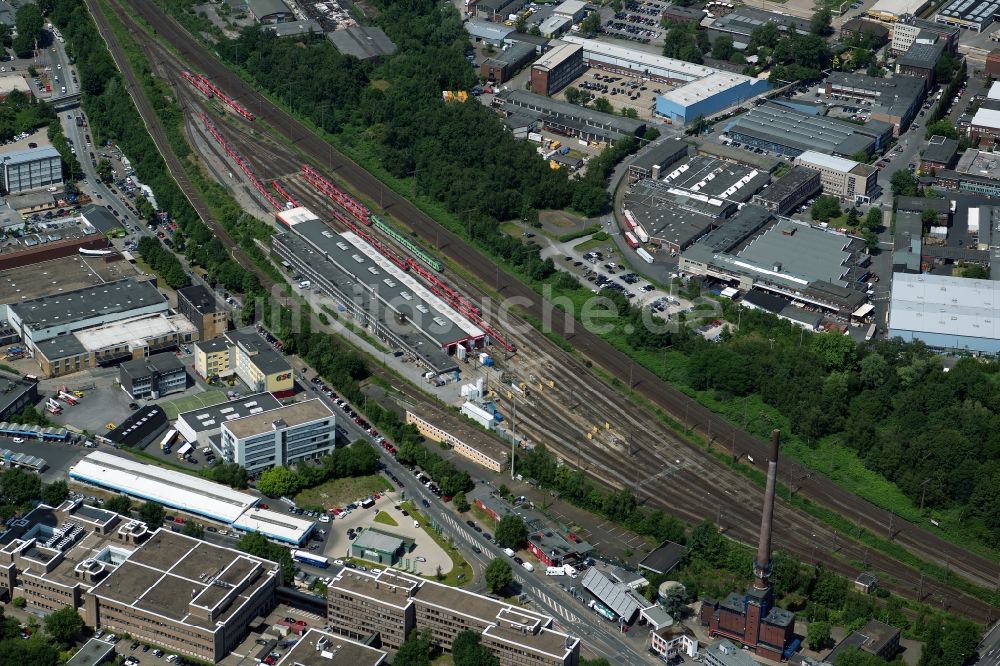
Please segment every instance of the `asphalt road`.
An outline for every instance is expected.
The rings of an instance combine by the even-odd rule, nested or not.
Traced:
[[[419,235],[428,238],[440,235],[444,254],[488,285],[496,279],[495,264],[461,239],[441,227],[402,196],[386,190],[375,177],[334,150],[226,68],[154,4],[128,0],[129,7],[150,23],[161,37],[174,45],[185,60],[224,87],[239,101],[295,144],[317,164],[329,164],[331,169],[370,200],[377,200],[382,193],[386,207]],[[861,526],[876,533],[885,534],[892,520],[896,543],[943,566],[948,561],[955,572],[957,561],[962,563],[960,573],[982,584],[992,585],[998,571],[995,564],[937,536],[920,526],[899,519],[861,499],[824,477],[815,474],[789,460],[780,463],[792,478],[809,479],[797,490],[800,494],[849,516]],[[649,400],[669,413],[685,415],[694,429],[728,440],[763,464],[767,455],[765,445],[675,389],[644,368],[631,363],[627,357],[598,336],[580,327],[568,334],[561,319],[557,323],[556,332],[564,335],[580,354],[601,366]],[[544,317],[545,305],[543,299],[526,285],[501,273],[497,291],[505,298],[517,297],[527,311],[540,320]],[[103,27],[102,33],[120,61],[119,46]],[[140,94],[135,96],[145,118],[151,113],[148,103]],[[163,145],[162,129],[155,127],[150,129],[159,146]],[[179,171],[175,158],[167,163]],[[232,244],[231,239],[220,235],[224,243]],[[182,173],[174,173],[180,182]]]

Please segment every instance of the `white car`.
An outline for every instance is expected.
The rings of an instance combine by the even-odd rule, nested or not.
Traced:
[[[344,561],[340,559],[336,559],[333,563],[338,566],[342,566],[344,565]]]
[[[323,523],[329,523],[330,519],[329,515],[324,514],[319,517],[319,521]]]
[[[21,437],[14,437],[13,439],[12,437],[12,442],[16,444],[21,444],[25,442],[25,439]]]

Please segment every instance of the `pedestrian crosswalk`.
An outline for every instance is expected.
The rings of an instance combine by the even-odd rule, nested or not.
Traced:
[[[531,592],[538,597],[542,605],[569,623],[575,623],[580,620],[574,613],[553,599],[540,589],[536,588]]]
[[[471,545],[475,546],[479,545],[475,537],[471,534],[451,516],[445,513],[445,519],[452,528],[455,533],[457,534]],[[488,551],[484,551],[486,555],[492,559],[492,555]]]

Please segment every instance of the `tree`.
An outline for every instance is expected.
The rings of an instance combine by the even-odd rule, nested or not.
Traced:
[[[432,638],[430,632],[426,630],[412,632],[410,636],[399,648],[394,659],[394,663],[405,664],[408,666],[430,666],[431,662],[430,656],[432,645]]]
[[[594,109],[601,112],[606,113],[613,113],[614,109],[610,102],[604,97],[599,97],[594,100]]]
[[[204,537],[204,527],[200,524],[193,521],[187,521],[184,525],[181,532],[184,535],[200,539]]]
[[[521,547],[527,538],[527,528],[522,518],[513,514],[508,514],[503,517],[497,527],[495,536],[498,544],[502,547],[511,548],[515,550]]]
[[[962,277],[976,279],[990,279],[990,268],[977,264],[973,264],[963,268]]]
[[[484,576],[488,587],[491,592],[495,594],[499,594],[513,583],[513,572],[509,563],[504,559],[497,557],[490,561],[484,572]]]
[[[98,176],[102,182],[109,183],[113,180],[112,167],[110,161],[102,157],[98,162],[96,167]],[[149,206],[148,201],[147,202],[143,196],[143,200],[146,201],[146,205]],[[141,212],[142,208],[136,208]]]
[[[950,139],[959,139],[959,131],[948,118],[943,118],[930,124],[926,127],[925,136],[928,138],[937,135],[943,136]]]
[[[621,116],[634,119],[638,118],[638,114],[637,110],[631,107],[623,107],[621,110]]]
[[[452,500],[456,509],[460,512],[468,511],[471,507],[466,495],[465,492],[459,492],[454,496]]]
[[[809,648],[814,651],[819,651],[833,644],[831,636],[831,627],[829,622],[821,621],[809,622],[807,629],[807,641]]]
[[[257,489],[262,493],[270,497],[288,496],[293,495],[299,491],[299,480],[297,475],[291,470],[283,466],[277,466],[262,473],[257,483]]]
[[[130,515],[132,504],[131,498],[123,494],[118,494],[105,502],[104,508],[127,517]]]
[[[824,37],[832,32],[831,28],[832,18],[832,11],[828,8],[824,7],[813,14],[810,21],[810,32],[814,35]]]
[[[828,195],[821,195],[815,202],[811,209],[811,216],[813,220],[824,221],[828,221],[832,218],[842,215],[839,201],[836,197]]]
[[[41,483],[39,478],[36,474],[25,471],[19,468],[9,468],[0,475],[0,503],[17,506],[25,505],[39,498],[41,494]]]
[[[479,633],[467,630],[458,634],[452,644],[452,656],[455,666],[498,666],[498,660],[485,646],[481,645]]]
[[[76,635],[84,629],[85,623],[73,606],[64,606],[45,617],[44,623],[45,630],[57,643],[64,644],[70,643]]]
[[[891,177],[890,182],[893,195],[898,196],[918,196],[918,184],[913,174],[908,170],[897,170]]]
[[[824,367],[828,370],[836,370],[841,371],[849,369],[853,364],[857,350],[856,345],[850,336],[834,332],[828,332],[813,336],[810,342],[810,347],[819,357]]]
[[[728,60],[735,51],[733,40],[729,35],[722,35],[717,38],[713,44],[712,49],[712,57],[721,60]]]
[[[849,209],[846,222],[848,226],[853,227],[858,226],[859,220],[859,213],[856,207],[852,207]]]
[[[580,29],[584,37],[594,37],[600,32],[601,22],[601,18],[599,12],[593,11],[581,22]]]
[[[583,97],[583,93],[579,89],[574,86],[568,86],[565,90],[565,96],[567,101],[571,104],[580,104]]]
[[[244,533],[238,541],[237,546],[240,550],[252,555],[281,563],[284,581],[293,581],[295,572],[295,567],[289,549],[269,541],[260,532]]]
[[[50,484],[46,484],[42,489],[41,498],[42,502],[50,506],[56,507],[68,498],[69,494],[68,486],[65,480],[58,480]]]
[[[165,518],[164,506],[155,502],[145,502],[139,509],[139,516],[142,521],[146,523],[149,528],[154,529],[162,526]]]
[[[882,226],[883,214],[880,208],[874,207],[868,210],[865,220],[865,228],[871,231],[877,231]]]
[[[866,229],[861,231],[860,236],[864,241],[869,252],[873,252],[878,249],[879,240],[877,234],[872,231]]]

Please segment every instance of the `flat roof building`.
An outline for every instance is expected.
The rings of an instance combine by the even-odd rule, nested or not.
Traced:
[[[328,619],[333,631],[360,641],[377,632],[384,646],[397,648],[412,631],[429,631],[435,644],[449,652],[456,636],[466,629],[480,633],[482,644],[494,654],[501,666],[574,666],[579,660],[580,639],[552,630],[552,618],[494,599],[387,569],[377,572],[365,572],[343,569],[328,587]]]
[[[887,23],[893,23],[898,21],[907,15],[918,15],[929,5],[929,0],[879,0],[867,10],[868,16]]]
[[[734,283],[743,292],[755,287],[789,297],[792,301],[852,315],[866,301],[866,281],[869,274],[870,259],[862,239],[815,227],[788,219],[781,219],[771,224],[760,216],[744,216],[747,206],[727,224],[714,231],[682,253],[680,265],[681,270],[696,275],[706,275]]]
[[[766,80],[724,71],[716,71],[704,77],[668,91],[657,96],[655,108],[658,116],[668,119],[671,123],[683,125],[691,122],[700,116],[707,117],[731,107],[743,104],[772,88]]]
[[[531,90],[541,95],[551,95],[558,92],[584,72],[583,49],[581,45],[556,42],[553,47],[534,62],[531,69],[530,80]]]
[[[878,169],[874,166],[848,159],[814,151],[805,151],[795,158],[794,163],[818,171],[824,193],[854,204],[865,204],[877,197],[880,191],[877,181]]]
[[[61,157],[57,150],[51,146],[44,146],[34,149],[0,154],[0,186],[6,194],[16,194],[63,183]]]
[[[506,26],[495,22],[478,20],[469,20],[464,23],[464,28],[469,34],[473,41],[499,45],[503,44],[506,37],[515,32],[515,28]]]
[[[570,17],[557,14],[553,14],[542,21],[539,25],[539,31],[543,37],[554,39],[559,37],[571,29],[573,22]]]
[[[501,472],[508,465],[508,455],[507,448],[471,429],[457,419],[453,421],[451,415],[442,415],[437,418],[427,419],[407,410],[404,421],[408,424],[413,424],[425,439],[451,446],[455,452],[497,473]]]
[[[778,215],[785,215],[821,191],[821,184],[819,171],[800,165],[796,165],[783,176],[772,183],[753,197],[752,203]]]
[[[396,52],[396,46],[381,28],[371,26],[353,26],[342,30],[338,30],[328,33],[328,37],[341,54],[353,56],[361,60],[391,55]]]
[[[954,0],[939,9],[935,17],[935,22],[974,31],[978,33],[991,26],[995,21],[1000,10],[1000,3],[996,0]]]
[[[476,17],[495,22],[501,23],[507,20],[509,15],[518,11],[527,4],[526,0],[478,0],[475,5]]]
[[[682,83],[703,79],[714,73],[721,71],[713,68],[646,52],[620,45],[566,34],[562,41],[583,46],[583,59],[591,65],[618,72],[644,76],[663,81]]]
[[[981,146],[990,147],[995,144],[1000,133],[1000,110],[995,110],[984,108],[979,108],[972,119],[968,130],[970,138],[974,141],[978,140]]]
[[[728,122],[724,131],[735,142],[793,157],[807,150],[848,157],[858,154],[871,154],[882,151],[891,141],[893,127],[885,122],[874,120],[864,125],[859,125],[843,120],[817,116],[774,103],[768,102]]]
[[[91,204],[81,209],[80,213],[80,217],[98,233],[104,235],[113,235],[123,231],[124,229],[121,221],[102,206]]]
[[[715,19],[708,27],[708,36],[713,43],[719,37],[724,35],[732,38],[735,47],[739,50],[744,50],[749,43],[751,34],[756,27],[769,23],[777,26],[779,31],[783,33],[789,33],[793,32],[799,35],[810,35],[810,20],[788,14],[772,12],[749,6],[737,6],[730,12]]]
[[[91,638],[66,662],[66,666],[98,666],[113,661],[116,656],[114,644],[95,638]]]
[[[682,561],[689,551],[688,548],[682,545],[668,540],[664,542],[640,561],[638,565],[640,569],[644,569],[660,575],[667,574]]]
[[[387,653],[359,642],[349,640],[344,637],[325,632],[319,629],[311,628],[281,658],[274,666],[381,666],[386,663]]]
[[[213,292],[205,286],[199,284],[177,289],[177,311],[194,324],[197,329],[199,340],[210,340],[224,334],[228,328],[228,312],[222,300]]]
[[[175,422],[175,427],[183,438],[201,448],[210,444],[211,437],[221,437],[222,425],[227,421],[275,410],[281,407],[281,403],[270,393],[262,392],[213,405],[199,408],[179,414]]]
[[[57,508],[40,505],[0,535],[0,572],[9,591],[25,598],[29,608],[45,614],[67,606],[79,611],[87,625],[164,647],[172,652],[216,663],[244,640],[255,617],[268,614],[277,604],[277,589],[281,583],[281,570],[278,564],[164,529],[150,530],[144,523],[74,501],[66,501]]]
[[[839,656],[851,649],[856,649],[881,658],[887,661],[891,661],[899,650],[900,629],[873,619],[867,622],[861,629],[852,632],[837,644],[831,652],[826,656],[825,661],[835,665]]]
[[[838,98],[846,97],[855,100],[863,100],[870,108],[870,118],[885,122],[893,126],[894,135],[898,136],[907,129],[920,110],[925,97],[926,83],[924,77],[901,75],[890,78],[872,77],[865,74],[840,72],[830,73],[822,85],[828,97],[832,95]]]
[[[269,24],[264,25],[264,29],[280,38],[283,37],[295,37],[312,34],[319,35],[323,34],[324,30],[318,21],[312,19],[298,20],[292,20]]]
[[[148,501],[153,501],[174,509],[222,523],[242,532],[257,531],[271,539],[297,545],[306,541],[315,524],[284,513],[261,509],[257,505],[257,497],[202,478],[99,451],[86,456],[70,468],[69,475],[72,479]]]
[[[122,388],[133,400],[145,398],[157,399],[165,395],[186,389],[188,378],[183,364],[174,353],[164,352],[122,363],[119,367],[119,379]]]
[[[169,422],[163,409],[157,404],[140,407],[103,437],[117,447],[126,447],[138,449],[143,449],[151,443],[158,441],[169,426]]]
[[[37,382],[23,379],[18,376],[0,370],[0,421],[8,421],[17,420],[13,418],[28,406],[34,406],[39,399]]]
[[[945,49],[945,44],[940,41],[933,43],[925,43],[917,39],[903,55],[897,59],[896,68],[897,73],[923,78],[928,91],[934,86],[936,79],[936,67]]]
[[[494,105],[506,114],[521,113],[532,115],[545,126],[561,134],[578,137],[585,140],[612,143],[622,138],[640,135],[646,130],[646,123],[642,121],[602,112],[520,90],[503,90],[494,99]]]
[[[480,67],[480,75],[488,81],[492,81],[499,84],[507,81],[518,71],[532,60],[536,54],[534,46],[530,44],[518,42],[511,46],[504,49],[493,56],[484,60]]]
[[[892,33],[890,50],[897,54],[906,52],[914,42],[934,43],[940,41],[945,44],[946,50],[952,54],[956,53],[961,30],[960,28],[922,19],[911,14],[904,16],[892,26]]]
[[[586,16],[587,12],[586,8],[588,4],[583,0],[565,0],[556,6],[553,12],[556,15],[560,15],[568,17],[575,23],[580,21]]]
[[[528,550],[547,566],[560,566],[585,558],[594,549],[588,542],[577,540],[571,540],[559,532],[548,528],[544,528],[530,533],[527,540]]]
[[[292,368],[287,358],[266,341],[252,326],[224,333],[224,337],[195,343],[194,352],[194,368],[197,374],[205,379],[227,377],[235,374],[253,391],[273,394],[279,397],[288,397],[294,394],[294,376]]]
[[[281,0],[247,0],[247,4],[250,15],[257,21],[263,24],[271,24],[294,20],[294,15],[287,5]]]
[[[708,645],[699,653],[702,657],[703,661],[709,666],[760,666],[760,662],[758,662],[727,639],[720,639]]]
[[[919,340],[936,349],[959,350],[994,355],[1000,352],[1000,283],[992,280],[961,278],[942,275],[897,273],[893,276],[889,315],[889,337],[899,337],[907,341]]]
[[[657,143],[655,142],[643,149],[629,162],[628,171],[629,179],[632,183],[649,178],[657,180],[673,165],[687,156],[690,146],[678,137],[676,140],[665,140]]]
[[[252,473],[276,466],[291,466],[307,460],[314,460],[333,451],[336,444],[335,415],[320,399],[311,399],[241,418],[223,421],[221,432],[221,445],[217,447],[226,463],[237,463]]]
[[[152,283],[127,279],[11,304],[7,306],[8,322],[18,333],[31,352],[36,344],[64,334],[127,319],[141,315],[166,312],[169,308],[167,301]]]
[[[960,144],[958,140],[934,134],[928,141],[920,156],[920,171],[926,173],[942,169],[949,169],[954,168]]]
[[[387,566],[396,566],[402,558],[414,544],[414,539],[393,534],[381,529],[370,527],[362,530],[360,534],[351,542],[351,556],[360,559],[366,560]]]

